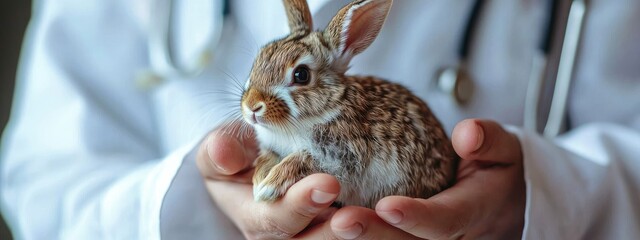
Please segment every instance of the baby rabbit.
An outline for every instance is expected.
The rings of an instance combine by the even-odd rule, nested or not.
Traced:
[[[336,177],[341,185],[341,192],[336,201],[344,205],[357,205],[372,208],[383,197],[393,195],[427,198],[448,187],[454,179],[454,169],[458,159],[441,125],[426,104],[404,87],[375,77],[345,76],[351,58],[364,51],[374,40],[381,29],[392,4],[392,0],[362,0],[354,1],[340,10],[324,31],[313,31],[312,18],[306,0],[284,0],[291,34],[263,47],[255,61],[241,99],[242,118],[254,128],[261,152],[255,162],[254,187],[254,198],[259,201],[275,201],[285,193],[290,186],[304,177],[314,173],[327,173]]]

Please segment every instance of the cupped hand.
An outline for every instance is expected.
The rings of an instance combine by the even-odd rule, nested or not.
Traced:
[[[255,202],[252,193],[251,177],[253,173],[253,162],[258,152],[256,143],[251,132],[246,136],[241,137],[236,134],[228,134],[228,129],[221,128],[209,134],[201,144],[196,159],[197,166],[205,179],[206,186],[212,198],[219,208],[225,213],[244,235],[247,239],[287,239],[292,237],[307,228],[323,221],[333,214],[334,209],[329,207],[340,191],[339,183],[334,177],[324,174],[317,174],[306,177],[292,186],[282,198],[273,203]]]
[[[498,124],[492,121],[472,119],[461,122],[455,127],[452,138],[453,146],[462,159],[457,172],[457,181],[452,187],[428,199],[393,196],[382,199],[377,205],[375,210],[353,207],[344,208],[335,213],[330,224],[322,228],[312,229],[306,234],[312,238],[320,239],[324,236],[336,236],[343,239],[410,239],[415,238],[438,239],[516,239],[520,237],[524,225],[525,189],[522,161],[522,153],[520,143],[516,136],[506,131]]]

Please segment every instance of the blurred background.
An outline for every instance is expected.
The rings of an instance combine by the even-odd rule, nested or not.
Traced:
[[[31,1],[19,0],[0,1],[0,127],[3,133],[7,122],[11,106],[11,102],[13,95],[16,70],[23,37],[30,15],[31,7]],[[3,220],[0,223],[0,239],[12,239],[10,233]]]

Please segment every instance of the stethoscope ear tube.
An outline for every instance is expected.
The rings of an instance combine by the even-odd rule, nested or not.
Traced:
[[[228,10],[226,5],[227,1],[217,0],[213,0],[213,9],[210,10],[214,18],[213,23],[213,29],[209,39],[206,45],[202,47],[201,53],[193,62],[193,64],[186,64],[180,63],[175,55],[176,51],[173,43],[175,43],[173,30],[176,5],[176,0],[155,0],[151,23],[150,24],[148,45],[150,62],[152,69],[151,71],[138,80],[140,85],[146,88],[162,83],[161,79],[170,78],[190,78],[199,75],[209,63],[211,56],[211,50],[218,42],[221,36],[224,13]]]
[[[558,18],[557,16],[562,1],[558,0],[547,0],[547,20],[545,28],[543,31],[544,35],[539,39],[538,50],[534,53],[526,94],[525,100],[523,124],[525,129],[536,132],[538,131],[538,109],[546,72],[552,44],[553,44],[554,26],[556,26]]]
[[[557,136],[562,130],[563,124],[565,123],[566,111],[570,87],[574,72],[574,68],[578,50],[582,30],[587,8],[585,0],[573,0],[571,5],[565,33],[555,86],[549,114],[543,133],[544,136],[549,138]]]

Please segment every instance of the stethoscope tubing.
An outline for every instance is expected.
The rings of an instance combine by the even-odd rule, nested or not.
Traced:
[[[208,64],[211,49],[220,41],[224,17],[228,10],[228,1],[224,0],[213,0],[213,6],[212,13],[214,17],[213,24],[214,29],[206,45],[202,47],[202,53],[195,63],[190,66],[179,63],[175,55],[176,50],[173,44],[173,19],[175,16],[176,0],[155,0],[154,19],[151,23],[150,33],[148,45],[151,65],[157,74],[167,77],[191,78],[200,74]]]
[[[554,80],[554,88],[548,117],[544,123],[541,134],[549,138],[559,135],[565,123],[569,92],[574,70],[581,33],[587,7],[585,0],[573,0],[571,6],[565,31],[557,74]],[[557,10],[561,1],[555,0],[549,0],[548,11],[549,17],[544,34],[541,38],[536,52],[533,57],[530,77],[527,84],[523,117],[523,122],[525,129],[537,132],[540,118],[538,112],[544,83],[545,73],[548,68],[548,60],[553,38],[553,29],[557,22]],[[484,0],[476,0],[472,8],[458,52],[459,64],[456,68],[445,68],[441,71],[437,80],[440,89],[454,96],[460,105],[465,103],[459,99],[458,87],[462,80],[471,82],[472,78],[464,69],[470,53],[473,35],[480,18],[482,9],[485,4]]]
[[[584,21],[587,10],[586,0],[573,0],[571,5],[565,33],[555,86],[549,114],[543,133],[544,136],[549,138],[557,136],[563,130],[562,128],[565,121],[570,87],[573,77],[575,64],[577,57]]]
[[[583,24],[587,9],[586,0],[572,0],[568,19],[551,103],[548,117],[543,129],[543,135],[547,137],[557,136],[562,130],[566,114],[569,92]],[[153,71],[158,75],[166,77],[173,76],[184,78],[194,77],[200,74],[209,62],[200,60],[195,66],[185,66],[178,62],[174,54],[176,52],[172,43],[172,32],[175,4],[176,0],[156,0],[154,12],[155,18],[151,23],[149,42],[149,54]],[[541,40],[539,51],[534,56],[531,73],[528,83],[525,101],[524,118],[523,122],[526,129],[536,131],[538,124],[538,110],[543,83],[544,73],[546,68],[551,42],[552,27],[556,24],[555,12],[557,0],[550,0],[551,11],[545,36]],[[460,90],[459,86],[472,86],[470,76],[463,72],[470,52],[474,33],[477,28],[482,9],[486,3],[485,0],[476,0],[473,6],[457,52],[459,62],[457,67],[443,68],[437,80],[439,87],[453,95],[460,94]],[[208,45],[203,48],[203,55],[207,56],[209,50],[218,43],[221,37],[223,20],[228,11],[228,0],[215,0],[214,9],[224,9],[224,11],[211,11],[214,16],[214,28]],[[465,102],[456,95],[456,100],[460,103]],[[469,83],[459,84],[461,78]]]
[[[547,1],[547,20],[546,25],[543,31],[544,35],[539,40],[538,49],[533,56],[531,69],[526,92],[523,121],[524,128],[528,130],[537,132],[538,124],[538,108],[539,104],[545,77],[545,71],[547,67],[553,39],[554,26],[556,26],[558,18],[557,17],[559,7],[562,1],[552,0]]]
[[[452,66],[445,66],[438,70],[435,81],[439,90],[442,92],[447,93],[457,103],[462,106],[466,104],[471,98],[474,86],[470,75],[468,74],[466,69],[469,56],[472,46],[474,36],[476,31],[479,27],[479,19],[486,4],[486,0],[476,0],[472,5],[464,31],[458,45],[457,56],[458,62]]]

